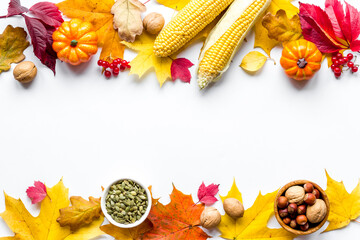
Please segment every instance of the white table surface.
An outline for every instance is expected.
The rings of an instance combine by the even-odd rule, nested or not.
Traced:
[[[56,77],[34,57],[31,46],[25,51],[26,59],[34,62],[38,68],[38,75],[30,86],[24,87],[13,79],[12,71],[0,73],[0,189],[14,197],[20,197],[35,215],[39,210],[30,204],[24,190],[36,180],[44,181],[48,186],[54,186],[63,176],[65,185],[70,188],[70,195],[101,196],[101,186],[114,179],[126,176],[142,180],[153,187],[154,197],[161,197],[163,203],[168,203],[173,184],[184,193],[192,193],[195,200],[198,187],[203,180],[208,184],[213,182],[220,184],[220,193],[225,195],[230,188],[234,176],[243,195],[245,207],[250,208],[260,189],[264,194],[275,190],[290,181],[298,179],[311,179],[326,188],[325,167],[334,179],[343,181],[350,192],[355,187],[359,179],[360,135],[360,74],[346,74],[338,81],[324,64],[320,72],[302,89],[295,87],[283,72],[279,63],[275,66],[268,60],[263,70],[251,77],[238,67],[244,55],[252,49],[254,37],[252,32],[235,58],[231,67],[219,83],[204,91],[199,91],[194,77],[189,85],[179,81],[167,83],[160,89],[153,71],[140,81],[137,76],[124,73],[117,78],[105,79],[96,65],[99,52],[90,62],[74,68],[58,60],[56,68]],[[360,224],[352,223],[342,230],[301,238],[318,240],[357,239],[360,233]],[[149,12],[153,11],[162,12],[168,21],[175,12],[152,1],[147,4]],[[24,21],[20,16],[0,20],[0,32],[8,25],[25,27]],[[193,46],[180,55],[196,63],[201,43]],[[0,218],[0,236],[8,236],[13,233]],[[0,15],[6,14],[8,0],[2,0],[0,4]],[[272,56],[279,62],[281,47],[272,50]],[[5,211],[4,196],[0,193],[0,211]],[[21,1],[29,8],[38,0]],[[126,59],[130,60],[135,56],[133,52],[126,50]],[[360,9],[360,3],[356,0],[347,1]],[[322,5],[326,1],[304,0]],[[190,71],[195,76],[195,66]]]

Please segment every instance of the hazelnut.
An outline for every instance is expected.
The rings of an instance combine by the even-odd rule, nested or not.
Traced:
[[[296,223],[301,226],[306,224],[308,221],[307,217],[304,215],[298,215],[296,218]]]
[[[306,193],[312,193],[314,189],[314,187],[312,183],[309,182],[304,184],[304,189]]]
[[[285,195],[290,203],[295,203],[299,205],[302,204],[305,196],[305,191],[303,187],[299,186],[292,186],[286,190]]]
[[[284,218],[288,216],[288,209],[286,208],[284,209],[280,209],[279,212],[279,216],[282,218]]]
[[[304,198],[304,202],[309,205],[311,206],[315,204],[316,198],[314,194],[310,193],[306,193]]]
[[[325,203],[322,199],[316,199],[315,204],[307,207],[306,215],[310,223],[318,223],[322,221],[325,217],[327,214],[327,207]]]
[[[314,189],[312,193],[314,194],[317,199],[321,198],[320,197],[320,191],[318,189]]]
[[[300,229],[303,231],[307,231],[310,227],[309,223],[305,223],[307,224],[300,226]]]
[[[151,34],[157,35],[162,29],[165,23],[165,19],[164,18],[161,14],[153,12],[153,13],[148,14],[143,20],[143,25],[145,30]]]
[[[225,211],[230,217],[235,218],[235,219],[243,216],[244,214],[244,208],[242,203],[238,200],[234,198],[228,198],[224,200],[223,205]]]
[[[296,229],[297,227],[297,225],[296,220],[291,220],[290,225],[291,228]]]
[[[278,208],[283,209],[281,208],[286,208],[288,205],[288,200],[285,196],[281,196],[278,198],[278,202],[277,204]]]
[[[297,212],[297,208],[298,208],[297,204],[293,203],[292,203],[290,204],[289,204],[288,208],[288,212],[289,214],[293,214]]]
[[[13,73],[15,79],[22,83],[28,83],[32,81],[35,77],[37,73],[37,69],[33,62],[27,61],[25,61],[20,63],[14,68]]]
[[[298,205],[297,213],[300,215],[306,214],[306,212],[307,206],[305,205],[300,205],[299,207]]]
[[[284,218],[283,221],[286,225],[289,225],[291,221],[291,219],[287,217],[288,218]]]
[[[213,228],[220,224],[221,219],[221,215],[219,211],[216,208],[212,207],[207,207],[202,213],[200,217],[201,226],[202,226],[205,228]]]

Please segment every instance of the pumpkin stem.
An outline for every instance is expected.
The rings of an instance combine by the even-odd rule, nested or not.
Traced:
[[[306,58],[302,58],[298,60],[297,63],[298,67],[301,68],[305,68],[308,63],[305,59]]]
[[[72,47],[76,47],[78,43],[78,41],[76,40],[72,40],[70,44]]]

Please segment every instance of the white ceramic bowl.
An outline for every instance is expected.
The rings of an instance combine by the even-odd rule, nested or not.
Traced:
[[[146,186],[139,182],[139,181],[128,178],[122,178],[117,180],[116,180],[111,183],[104,189],[103,194],[101,200],[101,207],[102,211],[109,222],[114,225],[121,228],[132,228],[137,226],[144,222],[148,216],[150,212],[152,204],[152,200],[150,192]],[[141,187],[145,189],[148,200],[148,205],[146,210],[142,217],[138,220],[133,223],[127,224],[122,224],[117,222],[107,213],[105,200],[111,186],[122,180],[130,180],[140,185]]]

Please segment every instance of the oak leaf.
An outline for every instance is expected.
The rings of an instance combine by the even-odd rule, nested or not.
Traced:
[[[150,220],[146,219],[143,223],[136,227],[132,228],[120,228],[114,225],[110,224],[104,225],[100,227],[101,230],[107,234],[112,236],[117,240],[140,240],[145,233],[150,231],[153,227],[153,226]]]
[[[3,71],[7,71],[11,68],[11,63],[17,63],[24,60],[25,56],[22,52],[29,46],[29,42],[26,40],[27,34],[23,28],[17,27],[15,28],[10,25],[8,25],[0,36],[0,73]]]
[[[249,52],[243,59],[240,65],[241,68],[250,73],[254,73],[260,70],[264,65],[268,58],[263,54],[257,51],[251,51],[253,52]]]
[[[279,42],[273,39],[270,39],[267,31],[262,24],[261,20],[255,24],[255,40],[254,47],[259,47],[263,49],[268,55],[269,57],[271,51]],[[292,18],[293,16],[298,14],[299,10],[298,8],[294,6],[291,2],[293,0],[272,0],[272,1],[269,7],[264,15],[268,12],[269,12],[274,15],[275,15],[278,10],[282,9],[286,12],[288,17]]]
[[[100,219],[101,213],[100,198],[89,197],[89,202],[81,197],[77,196],[73,196],[69,198],[72,206],[60,209],[60,215],[58,219],[57,217],[57,221],[62,227],[66,226],[70,226],[71,231],[75,231],[82,227],[91,223],[96,219]]]
[[[27,194],[30,199],[31,199],[33,205],[40,202],[45,198],[47,194],[47,190],[45,185],[41,182],[39,181],[35,181],[34,184],[34,186],[30,186],[26,191]]]
[[[280,9],[275,16],[270,13],[271,12],[267,13],[263,19],[262,23],[264,27],[268,30],[268,34],[269,38],[276,40],[283,43],[300,39],[302,36],[302,32],[300,23],[300,19],[298,15],[294,15],[291,19],[288,18],[286,13],[284,10]]]
[[[221,237],[228,239],[244,239],[249,240],[256,239],[260,239],[264,240],[268,239],[283,240],[290,240],[296,237],[283,229],[271,229],[267,227],[268,219],[273,215],[274,211],[274,202],[277,192],[276,190],[275,192],[264,195],[263,196],[260,192],[252,207],[246,210],[242,218],[234,219],[226,214],[221,217],[221,221],[218,227],[221,233]],[[223,201],[227,198],[235,198],[242,202],[241,194],[237,188],[235,181],[234,181],[233,185],[227,196],[221,197]]]
[[[41,239],[64,240],[87,240],[99,236],[103,234],[99,228],[103,221],[103,217],[89,225],[80,229],[77,231],[73,232],[67,227],[61,227],[56,221],[60,214],[59,209],[69,206],[68,190],[61,181],[52,188],[47,188],[47,195],[41,204],[40,214],[36,217],[34,217],[29,213],[20,199],[15,199],[4,193],[6,210],[2,213],[0,215],[16,235],[12,237],[0,237],[0,240],[36,240]]]
[[[329,231],[339,229],[344,227],[348,225],[351,221],[355,221],[360,215],[360,181],[350,194],[348,193],[342,181],[338,182],[332,179],[326,170],[327,182],[327,186],[326,193],[330,201],[330,213],[328,218],[329,224],[325,231]]]
[[[146,6],[137,0],[117,0],[111,9],[111,13],[114,14],[114,18],[113,22],[114,24],[114,28],[118,30],[119,35],[121,39],[127,42],[134,42],[137,35],[141,35],[143,31],[143,25],[141,17],[141,13],[146,11]]]
[[[155,240],[166,239],[186,240],[190,239],[205,240],[210,237],[200,228],[200,216],[205,206],[201,204],[194,204],[191,195],[185,195],[173,186],[173,191],[170,196],[171,203],[164,205],[159,202],[152,207],[148,218],[153,224],[153,229],[144,235],[144,239],[151,239]]]
[[[98,45],[101,46],[103,45],[106,37],[108,29],[113,26],[113,14],[111,13],[111,9],[114,4],[114,0],[66,0],[57,4],[59,9],[63,14],[69,18],[79,18],[85,21],[92,23],[94,29],[97,33],[98,37]]]

